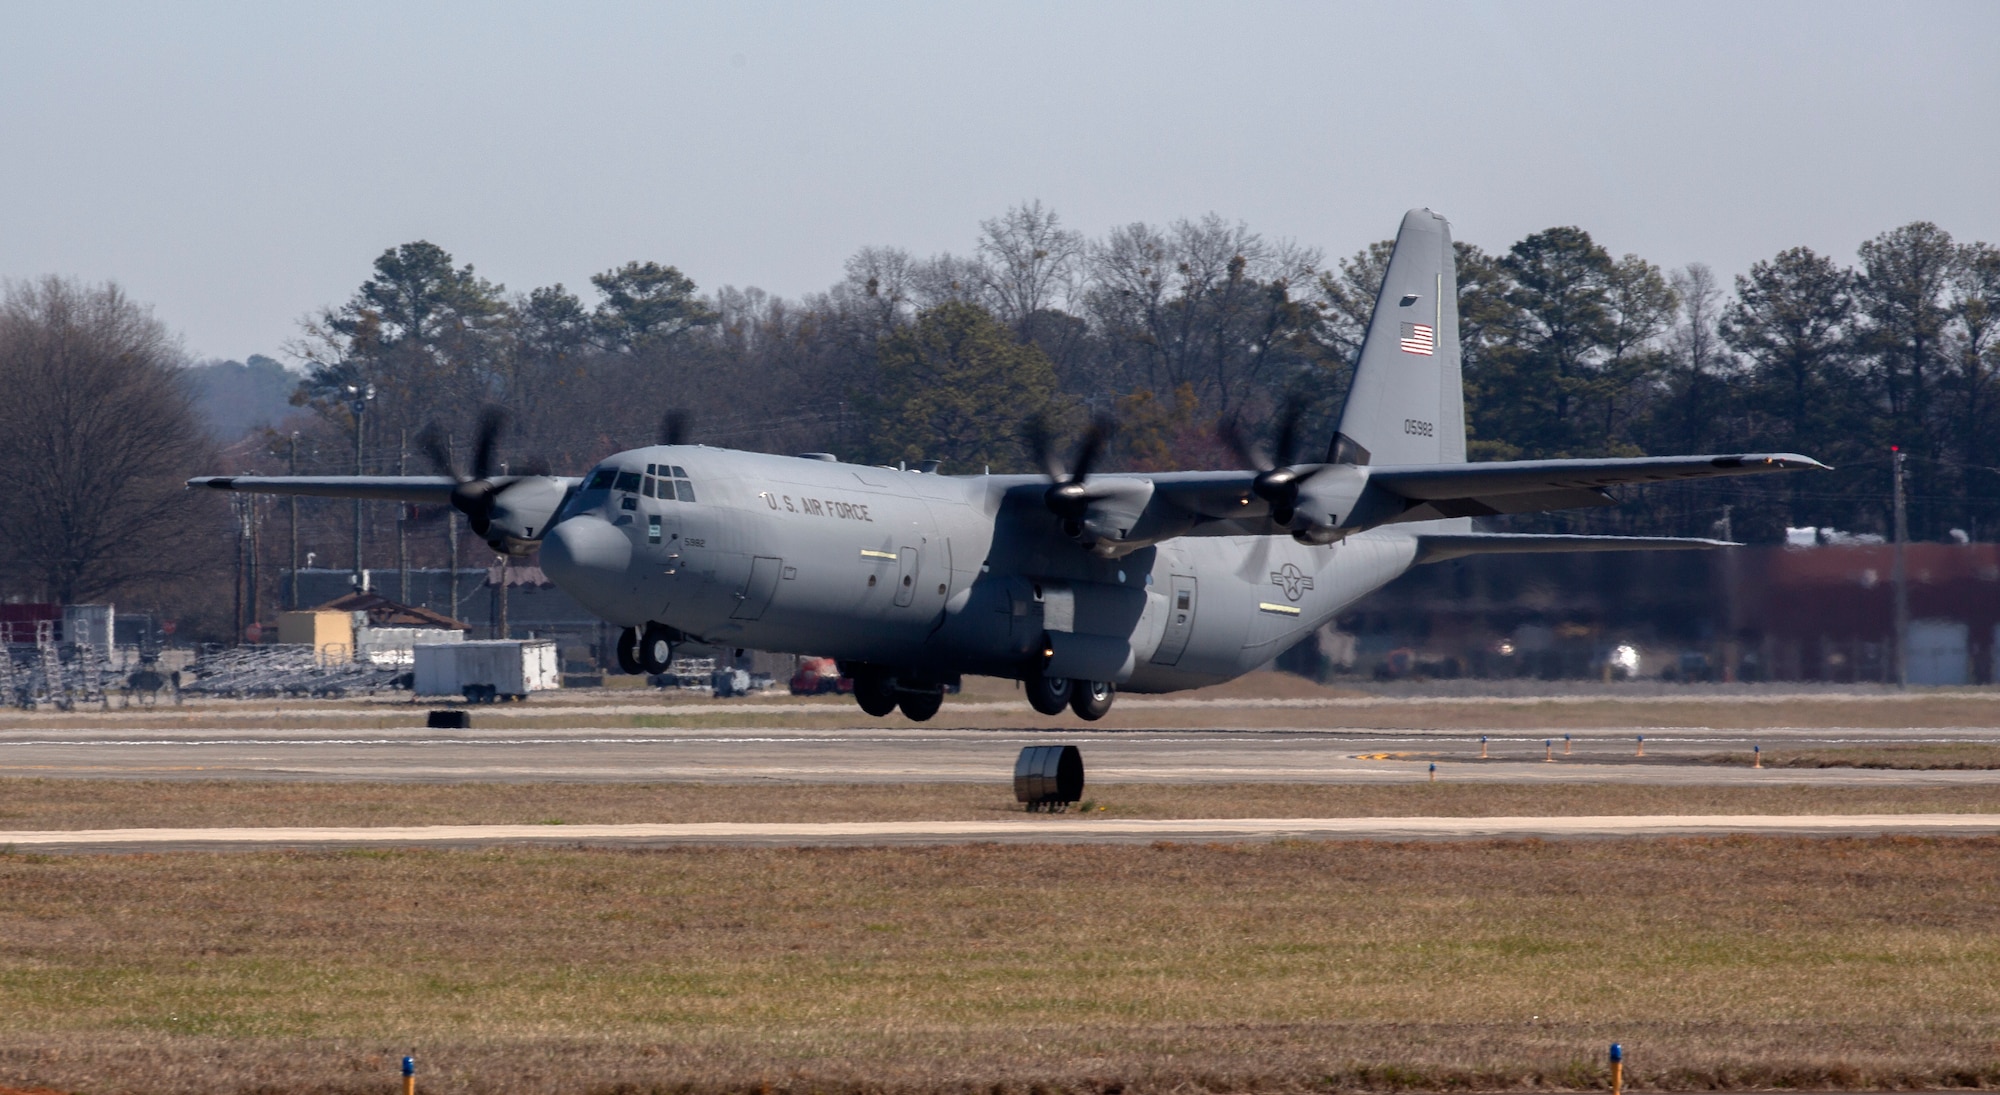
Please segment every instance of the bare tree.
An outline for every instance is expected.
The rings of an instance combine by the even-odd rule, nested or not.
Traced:
[[[0,555],[28,593],[67,603],[104,598],[123,588],[182,577],[192,571],[191,550],[203,538],[193,528],[213,513],[191,499],[181,484],[212,456],[179,369],[184,354],[162,324],[113,284],[94,285],[50,276],[39,281],[7,284],[0,298],[0,383],[10,395],[0,407],[0,461],[8,470],[0,485]]]
[[[1059,216],[1036,201],[1009,209],[1003,216],[983,221],[978,250],[983,261],[981,270],[996,315],[1020,336],[1025,336],[1036,313],[1064,305],[1073,290],[1075,278],[1086,248],[1081,233],[1061,228]]]

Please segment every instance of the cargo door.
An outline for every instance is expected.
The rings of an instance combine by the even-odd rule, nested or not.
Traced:
[[[1166,624],[1162,638],[1150,661],[1154,664],[1171,666],[1177,664],[1188,642],[1194,620],[1198,598],[1197,582],[1193,575],[1171,575],[1168,597]]]
[[[906,607],[912,604],[919,575],[920,555],[916,548],[904,546],[899,549],[898,562],[899,570],[897,587],[894,598],[894,604],[899,607]]]
[[[758,556],[753,558],[749,577],[743,590],[738,594],[739,602],[731,614],[731,618],[742,620],[759,620],[772,600],[783,569],[782,558]]]

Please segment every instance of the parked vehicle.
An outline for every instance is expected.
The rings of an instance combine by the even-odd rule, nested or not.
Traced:
[[[418,644],[413,647],[415,693],[420,696],[462,695],[468,702],[491,703],[501,699],[525,700],[530,693],[561,687],[560,664],[555,642],[544,640],[484,640],[449,643]]]
[[[798,670],[789,682],[789,691],[794,695],[851,694],[854,688],[853,680],[842,676],[834,659],[828,658],[808,657],[800,660]]]

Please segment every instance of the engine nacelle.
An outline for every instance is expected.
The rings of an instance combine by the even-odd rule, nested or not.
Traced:
[[[527,476],[502,485],[493,495],[483,539],[496,550],[507,554],[520,555],[531,553],[554,519],[568,494],[568,484],[563,480],[545,476]]]
[[[1294,516],[1289,526],[1295,539],[1302,543],[1313,544],[1331,543],[1370,523],[1368,514],[1356,512],[1367,508],[1362,503],[1368,487],[1366,468],[1361,465],[1332,465],[1315,473],[1300,486]]]

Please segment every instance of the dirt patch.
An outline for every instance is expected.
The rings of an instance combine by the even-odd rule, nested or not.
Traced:
[[[1917,744],[1793,749],[1777,748],[1765,750],[1761,755],[1761,764],[1767,768],[1851,768],[1917,770],[2000,770],[2000,746],[1971,743]],[[1700,758],[1703,762],[1741,766],[1752,764],[1758,757],[1748,751],[1707,755]]]

